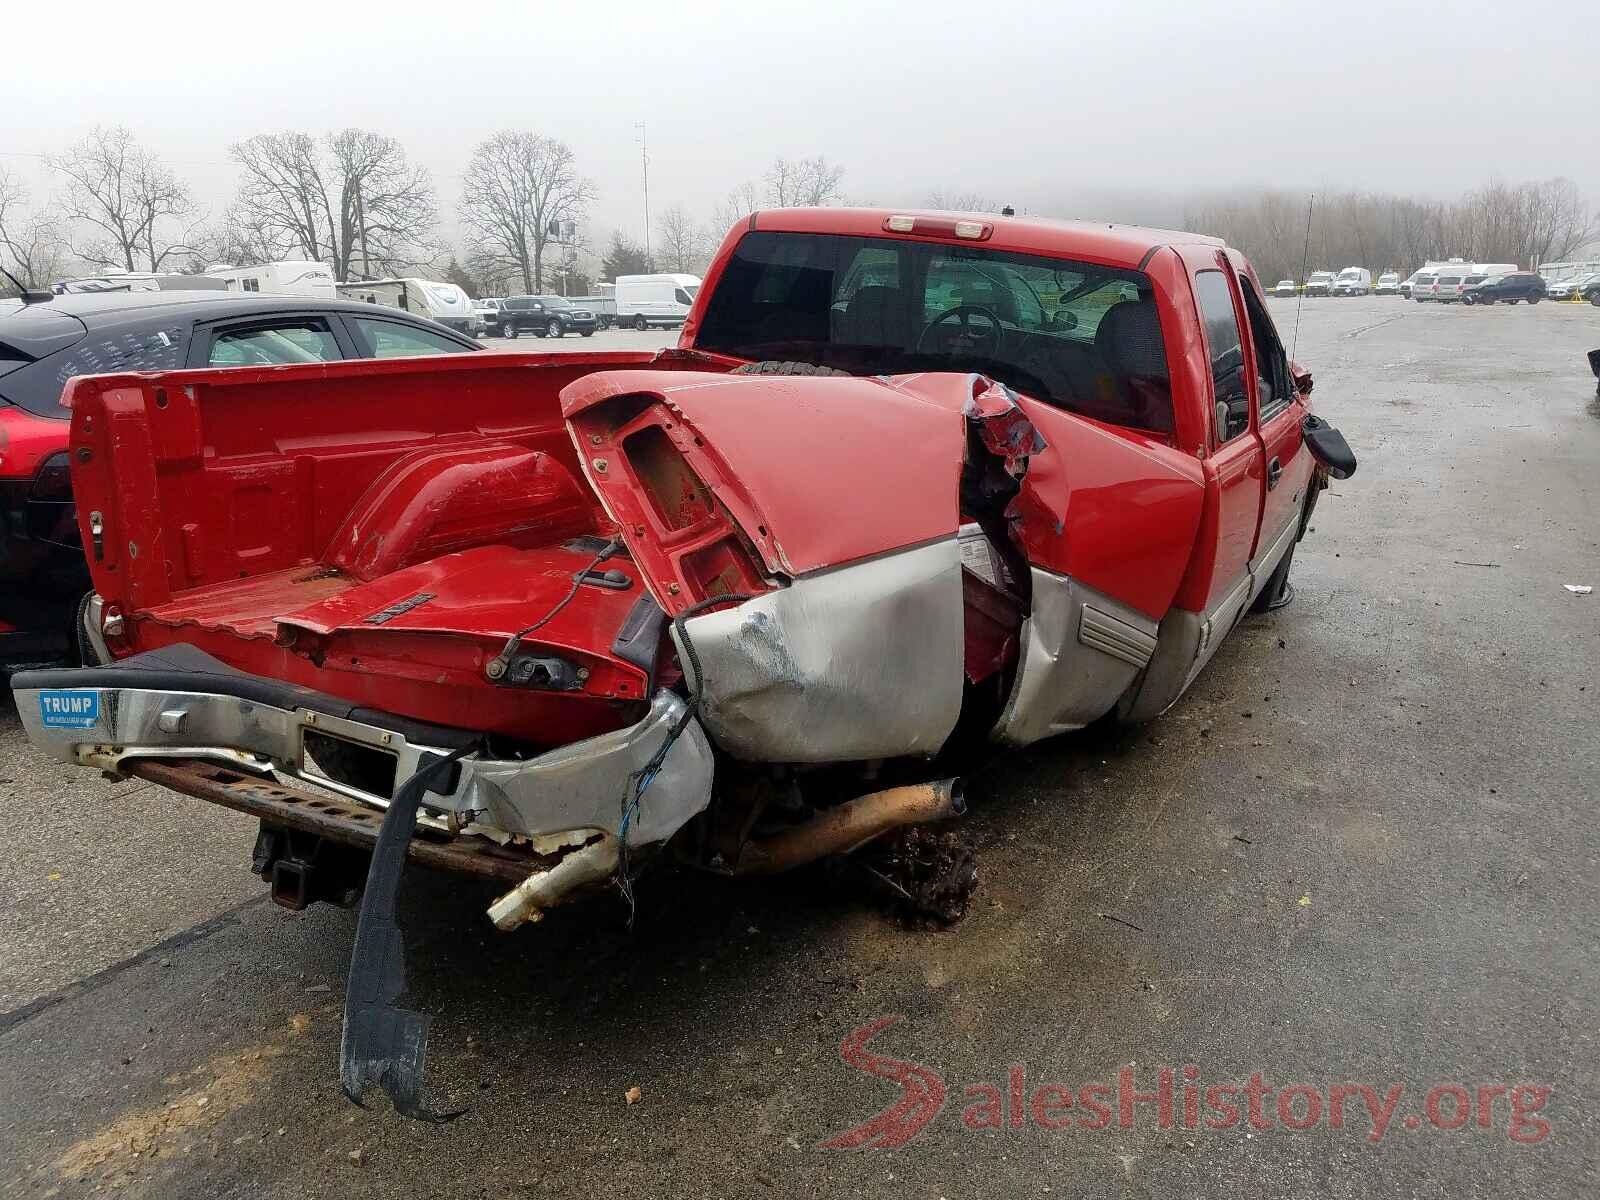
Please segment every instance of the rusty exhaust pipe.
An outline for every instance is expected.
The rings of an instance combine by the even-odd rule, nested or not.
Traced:
[[[846,853],[900,826],[952,819],[967,811],[960,779],[948,779],[929,783],[893,788],[864,795],[821,813],[806,824],[789,831],[747,842],[733,875],[766,875],[786,871],[829,856]]]

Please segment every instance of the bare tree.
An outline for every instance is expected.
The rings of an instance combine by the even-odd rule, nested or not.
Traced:
[[[202,215],[189,189],[155,155],[140,146],[126,127],[96,127],[64,154],[47,156],[45,164],[65,177],[68,185],[60,203],[63,219],[87,232],[87,240],[72,245],[73,252],[92,265],[108,268],[160,270],[173,255],[188,251]]]
[[[66,273],[67,248],[57,228],[42,214],[29,208],[29,193],[19,179],[0,168],[0,264],[26,288],[45,288]],[[9,281],[0,280],[0,287],[9,287]]]
[[[991,204],[980,193],[973,191],[947,192],[941,189],[936,189],[928,194],[927,205],[930,209],[961,212],[990,212],[998,210],[998,206]]]
[[[673,205],[659,216],[656,227],[658,258],[670,271],[686,272],[697,270],[704,265],[708,240],[705,230],[691,219],[681,205]]]
[[[351,128],[319,139],[301,131],[257,135],[233,145],[229,152],[242,171],[237,195],[226,222],[234,246],[279,257],[292,253],[328,263],[338,279],[389,274],[429,260],[441,250],[432,235],[438,221],[434,192],[427,170],[411,165],[398,140],[370,131]]]
[[[762,198],[760,190],[754,182],[747,181],[730,191],[725,199],[714,209],[710,224],[711,239],[718,242],[733,228],[762,207]]]
[[[829,164],[823,156],[791,161],[779,156],[774,160],[766,175],[768,201],[776,207],[823,206],[842,197],[841,184],[844,168]]]
[[[464,175],[460,216],[469,233],[475,263],[495,263],[520,271],[524,292],[542,292],[546,249],[553,243],[562,243],[565,227],[581,220],[596,195],[593,183],[578,173],[574,153],[564,142],[528,131],[503,130],[478,145]]]

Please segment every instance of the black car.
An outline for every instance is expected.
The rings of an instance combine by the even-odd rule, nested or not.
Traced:
[[[561,337],[571,331],[586,337],[592,336],[600,324],[596,315],[591,309],[576,307],[563,297],[543,295],[535,296],[525,295],[507,298],[501,305],[502,336],[513,339],[521,332],[529,332],[538,337]]]
[[[208,290],[57,295],[46,301],[0,310],[0,664],[53,661],[69,651],[74,605],[90,587],[72,500],[68,457],[69,413],[60,403],[65,384],[74,376],[125,371],[265,365],[467,352],[483,349],[478,343],[437,323],[399,311],[357,302],[290,296],[238,295]]]
[[[1526,300],[1529,304],[1536,304],[1546,296],[1546,286],[1542,277],[1533,272],[1514,272],[1505,274],[1489,276],[1463,290],[1461,297],[1463,303],[1469,305],[1500,302],[1511,304]]]

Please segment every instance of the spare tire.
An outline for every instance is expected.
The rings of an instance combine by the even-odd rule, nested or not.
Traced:
[[[850,377],[850,372],[821,365],[798,361],[787,361],[769,360],[744,364],[733,369],[732,374],[745,374],[797,376],[833,376]]]

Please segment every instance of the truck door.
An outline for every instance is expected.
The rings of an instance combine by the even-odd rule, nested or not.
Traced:
[[[1312,474],[1311,456],[1303,441],[1302,424],[1306,411],[1302,400],[1292,385],[1286,355],[1253,278],[1234,261],[1234,281],[1238,285],[1250,335],[1246,343],[1252,365],[1248,373],[1265,463],[1265,485],[1260,528],[1251,562],[1259,583],[1264,582],[1264,568],[1275,563],[1299,531],[1297,525]]]
[[[1203,324],[1211,370],[1212,392],[1212,447],[1208,463],[1216,472],[1218,503],[1214,567],[1203,613],[1211,623],[1207,640],[1213,648],[1251,597],[1249,569],[1256,542],[1265,482],[1265,465],[1262,444],[1255,427],[1255,393],[1248,380],[1251,360],[1245,354],[1245,326],[1225,258],[1218,254],[1212,263],[1194,272],[1193,286]]]

